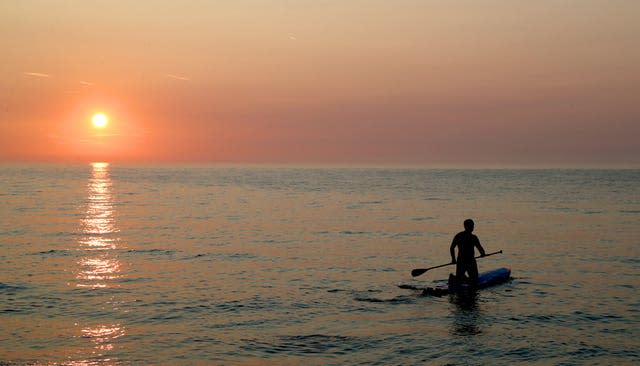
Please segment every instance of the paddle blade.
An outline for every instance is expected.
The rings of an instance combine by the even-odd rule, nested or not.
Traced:
[[[427,269],[414,269],[411,271],[411,275],[414,277],[419,276],[429,270]]]

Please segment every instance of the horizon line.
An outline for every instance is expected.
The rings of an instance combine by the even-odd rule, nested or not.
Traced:
[[[596,163],[592,162],[522,163],[479,163],[459,162],[437,163],[375,162],[276,162],[226,161],[169,160],[152,159],[51,159],[23,158],[25,159],[14,159],[0,160],[0,165],[82,165],[103,162],[113,165],[146,166],[209,166],[232,167],[293,168],[357,168],[418,169],[527,169],[535,170],[556,169],[594,170],[599,169],[606,170],[610,169],[631,170],[640,169],[640,163]]]

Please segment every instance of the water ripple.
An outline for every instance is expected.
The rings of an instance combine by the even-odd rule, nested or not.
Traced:
[[[249,339],[243,339],[244,344],[239,347],[252,354],[261,354],[266,356],[278,354],[283,354],[293,356],[324,355],[331,356],[336,356],[365,351],[371,349],[375,349],[380,342],[373,338],[369,337],[360,337],[316,334],[306,335],[282,336],[274,338],[271,340]]]

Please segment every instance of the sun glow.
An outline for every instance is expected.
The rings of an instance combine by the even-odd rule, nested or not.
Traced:
[[[109,120],[108,116],[106,114],[102,113],[97,113],[92,116],[91,121],[94,127],[99,128],[104,128],[108,124]]]

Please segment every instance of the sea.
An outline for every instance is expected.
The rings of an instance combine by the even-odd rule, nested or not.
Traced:
[[[194,165],[133,165],[93,163],[73,165],[0,164],[0,365],[594,365],[640,365],[640,169],[469,169],[278,167]],[[487,252],[504,252],[477,260],[480,272],[502,267],[511,268],[512,280],[498,286],[454,295],[423,296],[421,291],[400,288],[398,284],[425,288],[448,277],[454,266],[439,267],[413,279],[410,270],[450,263],[450,242],[468,217],[475,221],[475,232]]]

